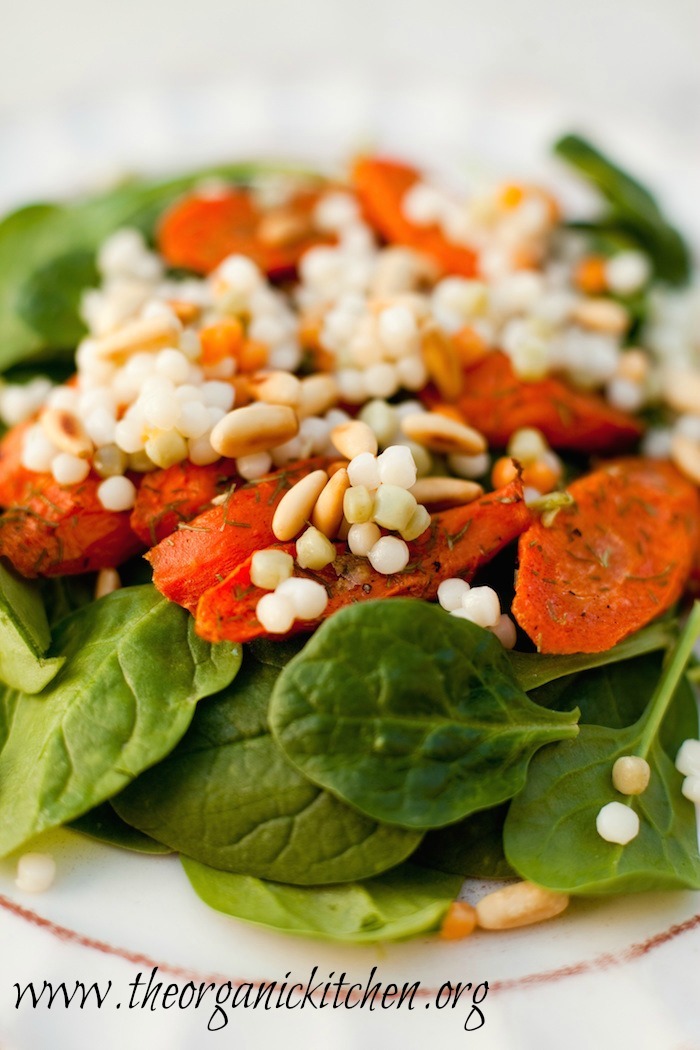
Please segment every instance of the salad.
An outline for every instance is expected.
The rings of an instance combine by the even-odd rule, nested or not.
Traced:
[[[64,825],[122,848],[157,854],[176,852],[197,895],[221,912],[291,933],[363,943],[437,932],[449,939],[551,919],[577,897],[700,886],[695,804],[700,802],[700,756],[693,648],[700,635],[700,607],[693,605],[700,549],[700,302],[687,245],[645,188],[586,141],[570,134],[554,150],[598,195],[594,214],[566,217],[551,187],[512,182],[459,190],[398,160],[366,155],[332,176],[261,164],[224,167],[164,182],[129,181],[95,198],[25,207],[0,223],[0,411],[5,427],[0,454],[0,856],[16,855],[21,890],[48,889],[55,866],[33,841],[42,831]],[[468,877],[505,881],[473,906],[457,898]]]

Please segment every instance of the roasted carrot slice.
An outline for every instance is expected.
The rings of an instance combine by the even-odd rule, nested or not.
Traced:
[[[464,374],[464,391],[456,404],[467,422],[485,435],[489,443],[497,447],[505,447],[511,435],[520,428],[528,426],[539,429],[553,448],[588,453],[613,453],[628,450],[641,437],[642,427],[636,419],[610,406],[598,396],[573,390],[561,379],[550,377],[539,381],[525,382],[516,376],[506,355],[500,352],[493,352]],[[433,408],[439,403],[439,396],[434,388],[428,388],[421,397]]]
[[[680,596],[688,580],[698,542],[700,502],[697,490],[668,463],[634,458],[615,461],[571,484],[569,491],[576,502],[574,507],[562,509],[549,527],[536,522],[519,539],[519,566],[513,613],[542,653],[598,652],[606,650],[668,609]]]
[[[336,561],[324,570],[313,572],[295,567],[295,574],[319,580],[326,586],[330,599],[323,619],[345,605],[374,598],[408,596],[434,600],[441,579],[457,576],[470,580],[480,566],[484,565],[528,527],[532,518],[522,498],[522,483],[518,477],[510,485],[469,504],[434,514],[431,526],[422,537],[410,544],[411,562],[403,572],[386,576],[375,571],[367,559],[347,553],[347,546],[339,543]],[[226,640],[244,642],[259,637],[280,637],[267,635],[255,616],[256,603],[265,592],[252,585],[250,578],[250,556],[219,584],[206,591],[199,600],[196,615],[196,632],[209,641]],[[312,630],[320,621],[296,621],[290,634]],[[295,544],[277,545],[293,555]]]
[[[146,546],[154,546],[177,529],[180,523],[189,521],[203,511],[214,498],[229,488],[237,479],[235,460],[222,459],[211,465],[199,466],[187,461],[144,475],[131,516],[131,528]]]
[[[277,213],[265,212],[260,209],[249,191],[240,188],[227,190],[216,196],[203,196],[195,193],[184,197],[167,210],[161,220],[157,235],[158,249],[170,265],[207,275],[224,259],[231,254],[245,254],[272,277],[280,278],[292,274],[303,252],[312,245],[329,240],[312,227],[311,216],[319,197],[318,191],[301,191]],[[273,214],[280,216],[282,222],[287,221],[286,236],[274,239],[271,220]]]
[[[251,554],[276,542],[271,526],[274,510],[286,490],[311,470],[326,466],[331,461],[319,458],[302,461],[253,482],[249,482],[235,489],[227,501],[200,514],[188,523],[181,523],[177,530],[154,547],[146,556],[154,568],[153,583],[167,598],[193,611],[202,593],[225,577]]]
[[[25,434],[33,424],[33,420],[15,426],[10,429],[0,442],[0,507],[9,507],[22,500],[27,485],[37,476],[22,466],[21,459]]]
[[[474,276],[477,270],[477,258],[475,252],[469,248],[448,240],[438,225],[419,226],[409,221],[403,213],[402,202],[406,193],[420,178],[419,172],[410,166],[396,161],[374,157],[363,157],[356,162],[353,172],[353,184],[361,202],[366,218],[385,240],[392,244],[404,245],[420,251],[433,258],[445,273],[457,274],[469,277]]]

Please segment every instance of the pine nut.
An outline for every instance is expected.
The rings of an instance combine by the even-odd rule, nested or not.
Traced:
[[[343,466],[330,476],[329,480],[320,494],[314,508],[311,520],[313,525],[328,538],[332,539],[337,536],[343,517],[343,504],[345,493],[350,485],[347,469]]]
[[[440,937],[445,940],[460,940],[472,934],[477,924],[476,909],[465,901],[453,901],[442,923],[440,930]]]
[[[700,414],[700,374],[691,370],[670,369],[665,372],[663,379],[662,388],[663,396],[668,405],[680,413],[696,415]]]
[[[556,916],[565,910],[569,902],[569,896],[542,888],[530,882],[522,881],[505,887],[487,895],[477,903],[476,908],[478,925],[483,929],[504,930],[540,922]]]
[[[301,393],[301,382],[297,377],[288,372],[282,371],[271,371],[267,372],[258,372],[245,378],[250,395],[256,400],[271,404],[286,405],[292,407],[297,406]]]
[[[329,409],[336,405],[339,399],[339,392],[337,382],[333,375],[323,373],[309,376],[301,380],[301,388],[297,410],[299,417],[318,416],[325,414]]]
[[[87,458],[92,454],[94,447],[77,416],[68,410],[47,408],[42,413],[40,419],[43,430],[51,441],[60,451],[65,452],[80,458]]]
[[[210,438],[212,446],[220,455],[232,458],[236,458],[268,450],[289,440],[297,434],[300,424],[293,409],[288,406],[254,403],[230,412],[214,426]]]
[[[673,434],[671,449],[671,459],[680,472],[695,484],[700,485],[700,444],[683,434]]]
[[[195,322],[201,314],[201,307],[195,303],[184,300],[173,299],[167,301],[167,305],[172,309],[179,321],[183,324],[191,324]]]
[[[113,568],[106,568],[99,571],[96,579],[94,595],[96,600],[120,589],[121,585],[121,581],[117,570]]]
[[[429,376],[437,387],[442,398],[447,401],[455,401],[461,393],[463,384],[462,371],[459,358],[449,337],[436,326],[429,326],[424,331],[421,343],[421,351],[424,363]]]
[[[341,424],[333,428],[330,435],[333,444],[340,454],[350,460],[361,453],[366,452],[376,455],[378,451],[378,444],[375,434],[368,424],[358,420],[354,420],[347,423]]]
[[[571,315],[573,321],[581,326],[594,331],[617,336],[624,334],[628,329],[630,320],[629,314],[625,307],[613,300],[604,298],[587,298],[579,301],[574,307]]]
[[[650,362],[649,357],[643,349],[632,348],[625,351],[620,355],[616,375],[629,381],[636,384],[642,384],[647,380],[650,369]]]
[[[638,756],[629,755],[618,758],[614,764],[612,774],[612,782],[616,790],[625,795],[640,795],[645,791],[649,784],[651,772],[649,764],[645,759]]]
[[[137,319],[124,325],[117,331],[94,341],[95,353],[100,357],[116,361],[124,359],[136,352],[150,352],[177,345],[181,332],[179,324],[166,317],[151,317],[153,318]]]
[[[309,216],[302,214],[290,208],[279,208],[268,211],[261,219],[257,226],[256,234],[259,240],[271,247],[286,247],[296,244],[310,235],[314,230]]]
[[[487,451],[487,442],[481,434],[472,428],[437,412],[417,412],[402,418],[401,427],[404,434],[413,441],[435,452],[450,454],[473,455]]]
[[[409,490],[419,504],[425,505],[440,504],[451,506],[459,506],[469,503],[483,495],[483,488],[478,483],[464,479],[448,477],[426,477],[418,480],[414,486]]]
[[[304,477],[285,493],[275,511],[272,523],[272,530],[277,539],[283,542],[293,539],[301,530],[306,522],[310,519],[315,505],[328,480],[328,476],[325,470],[316,470]]]
[[[427,256],[408,248],[394,246],[385,249],[380,253],[371,284],[371,295],[379,297],[390,296],[430,286],[439,279],[439,267]]]

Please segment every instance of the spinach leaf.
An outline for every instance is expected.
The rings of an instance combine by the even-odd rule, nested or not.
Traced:
[[[453,825],[428,832],[411,858],[411,862],[442,871],[458,874],[463,878],[496,879],[512,878],[516,874],[506,860],[503,848],[503,827],[510,804],[506,803],[492,809],[480,811]]]
[[[513,671],[522,689],[527,692],[558,679],[597,667],[617,663],[645,653],[668,648],[675,639],[675,621],[667,619],[654,622],[604,652],[589,654],[554,655],[509,651],[509,657]]]
[[[94,598],[96,574],[90,573],[73,576],[43,578],[37,581],[45,604],[46,614],[49,624],[52,627],[69,614],[93,602]]]
[[[350,881],[375,875],[404,861],[419,843],[421,834],[381,824],[360,814],[309,782],[288,762],[270,735],[266,720],[270,695],[283,663],[299,651],[300,643],[277,643],[246,646],[242,667],[233,685],[198,708],[188,733],[168,758],[133,782],[113,803],[121,817],[150,836],[199,861],[220,869],[301,885]]]
[[[30,694],[38,693],[55,677],[64,662],[63,657],[43,658],[49,646],[51,638],[46,615],[39,591],[34,584],[20,577],[4,564],[0,562],[0,680],[15,689],[21,689]]]
[[[132,778],[167,754],[180,739],[191,721],[196,701],[225,687],[236,674],[240,661],[240,648],[227,643],[212,646],[194,635],[193,620],[185,610],[164,600],[152,586],[120,590],[70,615],[57,626],[52,651],[66,658],[63,667],[38,698],[7,689],[3,700],[11,725],[0,759],[0,855],[7,854],[44,829],[70,821],[121,790]]]
[[[551,713],[533,704],[517,684],[504,649],[491,633],[447,614],[437,606],[410,599],[387,599],[345,607],[324,623],[297,657],[286,666],[274,688],[270,711],[270,727],[286,755],[309,778],[373,818],[411,828],[439,827],[508,799],[522,787],[531,755],[545,743],[575,735],[577,714]]]
[[[93,253],[86,250],[75,250],[59,256],[36,270],[23,285],[18,294],[17,309],[22,319],[51,346],[70,347],[76,345],[87,331],[79,315],[80,300],[84,290],[99,283],[99,277]]]
[[[144,834],[121,819],[109,802],[104,802],[85,814],[77,818],[68,825],[70,828],[98,841],[135,852],[158,855],[169,854],[173,852],[170,848]]]
[[[543,749],[532,762],[525,789],[512,801],[505,824],[504,843],[507,859],[522,877],[555,890],[572,893],[604,894],[683,887],[700,888],[700,862],[694,806],[681,795],[682,778],[662,744],[661,729],[679,689],[685,690],[684,669],[700,630],[700,607],[697,603],[642,717],[626,729],[583,725],[578,738]],[[603,805],[615,800],[636,809],[640,819],[640,834],[624,847],[604,840],[596,832],[596,816]],[[652,773],[648,789],[640,796],[623,796],[614,790],[611,777],[614,761],[622,755],[638,755],[648,760]],[[676,734],[685,726],[682,718],[670,732]],[[613,711],[612,718],[628,717]]]
[[[554,144],[555,153],[575,168],[598,188],[608,203],[608,210],[599,224],[585,224],[589,229],[599,229],[608,237],[617,235],[649,254],[657,277],[672,284],[682,284],[688,281],[691,270],[691,259],[689,249],[678,231],[668,223],[651,193],[635,179],[605,156],[588,141],[577,135],[569,134]]]
[[[183,857],[182,864],[195,891],[206,904],[222,912],[261,926],[308,937],[362,944],[403,939],[438,930],[451,903],[461,888],[462,878],[406,863],[384,874],[362,882],[308,888],[292,886],[219,871]]]

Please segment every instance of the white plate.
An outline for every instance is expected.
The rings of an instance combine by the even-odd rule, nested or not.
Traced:
[[[43,844],[58,858],[58,877],[51,891],[36,899],[15,890],[13,860],[0,862],[0,1050],[188,1049],[202,1046],[320,1048],[464,1047],[473,1043],[489,1050],[575,1050],[592,1047],[638,1050],[692,1050],[700,1045],[700,894],[659,894],[575,903],[564,917],[539,927],[498,935],[480,934],[456,945],[423,938],[403,945],[359,949],[291,939],[231,920],[208,909],[192,893],[175,857],[142,857],[99,846],[71,832],[52,832]],[[322,83],[208,83],[179,93],[90,101],[72,109],[0,126],[0,200],[4,205],[86,186],[124,169],[162,169],[248,155],[338,158],[370,140],[420,159],[425,156],[474,177],[486,172],[553,175],[545,150],[556,134],[568,128],[567,115],[551,100],[526,107],[509,96],[484,107],[446,91],[396,85],[379,93],[350,78]],[[274,1010],[227,1008],[228,1025],[217,1033],[206,1030],[213,1011],[210,992],[201,1009],[129,1009],[130,981],[156,967],[162,984],[280,981],[306,981],[317,966],[315,983],[343,973],[364,986],[374,965],[384,985],[421,982],[421,993],[409,1007]],[[692,155],[680,143],[652,144],[632,128],[613,128],[600,116],[600,139],[662,191],[678,220],[700,236]],[[70,990],[76,982],[113,984],[102,1009],[22,1004],[15,1010],[15,985],[67,982]],[[444,982],[480,985],[486,980],[490,988],[481,1007],[486,1023],[478,1032],[464,1032],[472,995],[464,991],[456,1007],[437,1008],[434,997]]]

